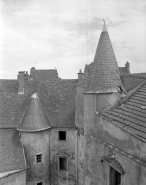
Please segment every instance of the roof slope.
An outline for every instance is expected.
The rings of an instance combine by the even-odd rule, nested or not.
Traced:
[[[109,109],[111,110],[101,112],[100,115],[106,119],[107,119],[116,124],[122,128],[143,139],[146,139],[146,80],[145,83],[137,90],[128,98],[126,102],[119,106],[115,108]]]
[[[46,83],[44,88],[41,89],[41,91],[38,91],[38,95],[41,102],[46,111],[46,113],[51,125],[51,127],[75,127],[75,100],[76,84],[77,80],[62,80],[60,79],[55,81],[49,82]]]
[[[87,89],[87,92],[105,92],[109,91],[112,92],[116,90],[117,90],[117,86],[124,88],[121,81],[120,76],[120,75],[116,59],[113,49],[108,32],[107,33],[106,25],[104,24],[102,33],[101,34],[96,52],[93,65],[93,68],[89,85]]]
[[[129,91],[134,88],[146,79],[146,74],[145,77],[139,73],[136,74],[124,75],[121,76],[121,78],[123,83],[125,88],[126,88],[127,91]]]
[[[23,117],[18,127],[18,130],[29,131],[38,131],[43,130],[49,128],[49,123],[40,102],[36,94],[33,94],[30,100],[29,104]]]
[[[58,79],[58,74],[56,69],[44,70],[36,70],[34,67],[33,72],[31,72],[31,76],[33,79],[34,80],[42,82],[46,82],[52,80]]]
[[[19,138],[19,132],[14,129],[0,129],[0,173],[16,170],[26,169],[24,168],[26,168],[24,155],[22,145]]]
[[[37,81],[32,81],[25,84],[25,90],[23,95],[18,95],[18,84],[17,80],[0,80],[0,128],[11,127],[17,127],[26,109],[29,105],[30,99],[32,95],[32,94],[37,93],[42,106],[46,114],[49,121],[51,127],[75,127],[75,96],[76,86],[77,80],[64,80],[58,79],[46,83],[42,83]]]
[[[129,69],[125,66],[126,67],[119,67],[119,71],[121,75],[125,75],[130,74],[130,73]]]

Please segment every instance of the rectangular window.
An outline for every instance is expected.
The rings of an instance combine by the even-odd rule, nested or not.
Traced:
[[[43,182],[38,182],[37,185],[43,185]]]
[[[110,167],[110,175],[109,173],[110,177],[109,181],[110,179],[110,181],[109,185],[121,185],[121,173],[120,173],[116,170],[114,168]]]
[[[36,163],[42,162],[42,154],[38,154],[37,156],[36,154]]]
[[[67,170],[67,157],[59,157],[59,170]]]
[[[59,131],[58,134],[58,140],[63,141],[67,140],[66,139],[66,131]]]

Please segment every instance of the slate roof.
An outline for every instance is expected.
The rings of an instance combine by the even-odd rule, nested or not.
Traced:
[[[45,84],[45,88],[42,88],[40,92],[38,92],[38,95],[41,102],[46,111],[47,116],[49,121],[50,121],[51,127],[75,127],[75,98],[76,86],[77,80],[63,80],[59,79],[61,80],[51,81],[53,82],[48,82]]]
[[[129,98],[124,102],[116,107],[106,111],[107,110],[102,111],[100,114],[103,118],[109,120],[109,121],[114,123],[120,127],[126,130],[139,137],[139,138],[146,139],[146,81],[144,81],[138,89],[135,89],[135,90]]]
[[[38,98],[37,94],[33,94],[30,100],[29,104],[23,117],[18,127],[17,126],[18,130],[25,131],[38,131],[43,130],[49,128],[50,128],[49,121],[47,119],[46,115],[40,102]]]
[[[121,78],[124,85],[127,91],[128,91],[134,88],[139,84],[146,79],[146,73],[136,73],[134,74],[126,75],[122,75]]]
[[[25,86],[24,95],[18,95],[18,84],[17,80],[0,80],[0,127],[2,128],[13,127],[17,127],[25,111],[29,104],[32,94],[37,93],[48,119],[51,127],[75,127],[75,96],[76,86],[77,80],[66,80],[56,79],[58,80],[53,80],[46,83],[42,83],[37,81],[32,81],[25,84]]]
[[[126,67],[119,67],[119,71],[121,75],[126,75],[130,74],[130,73],[129,69],[125,66]]]
[[[56,69],[44,70],[35,70],[37,69],[33,70],[33,73],[31,73],[31,76],[33,79],[34,80],[42,82],[46,82],[52,80],[58,79],[58,74]]]
[[[106,25],[104,24],[102,33],[101,34],[97,48],[94,60],[93,67],[91,75],[90,82],[87,88],[87,92],[91,93],[102,92],[112,92],[117,91],[117,86],[119,86],[124,90],[123,84],[122,84],[118,67],[116,59],[112,46],[109,35],[106,28]]]
[[[19,138],[19,132],[14,129],[0,129],[0,173],[16,170],[18,170],[25,169],[26,167],[24,155],[22,145]]]

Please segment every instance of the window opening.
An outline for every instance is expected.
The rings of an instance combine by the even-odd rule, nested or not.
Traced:
[[[67,170],[67,157],[59,157],[59,170]]]
[[[120,173],[116,170],[114,168],[110,167],[110,180],[109,178],[110,182],[109,185],[121,185],[121,173]]]
[[[43,185],[43,182],[38,182],[37,185]]]
[[[37,156],[36,154],[36,162],[38,163],[42,161],[42,154],[38,154]]]
[[[66,140],[66,131],[59,131],[58,134],[59,134],[59,138],[58,139],[62,141],[65,140]]]

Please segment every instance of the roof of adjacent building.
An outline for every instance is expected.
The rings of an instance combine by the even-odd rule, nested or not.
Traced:
[[[18,127],[17,126],[18,130],[25,131],[38,131],[43,130],[51,127],[50,126],[50,125],[44,110],[43,109],[43,108],[36,93],[34,93],[31,97],[28,107],[27,107],[23,117]]]
[[[146,79],[146,73],[134,73],[136,74],[122,75],[121,78],[123,83],[127,91],[129,91],[134,88]]]
[[[130,74],[130,73],[129,69],[125,66],[126,67],[119,67],[119,71],[121,75],[126,75]]]
[[[124,91],[124,88],[121,80],[119,71],[116,58],[114,52],[110,39],[105,23],[104,24],[103,29],[100,37],[96,52],[93,64],[92,72],[91,73],[90,82],[87,88],[87,92],[91,93],[102,92],[112,92],[117,91],[118,88],[116,87],[121,87]]]
[[[39,70],[34,68],[31,68],[31,72],[32,70],[31,75],[31,77],[34,78],[32,79],[37,81],[46,82],[52,80],[58,79],[58,74],[56,69],[43,70]]]
[[[139,137],[139,138],[146,139],[146,80],[144,80],[141,84],[134,89],[133,90],[132,94],[125,99],[124,102],[120,102],[120,104],[115,107],[114,107],[109,110],[105,110],[100,113],[100,117],[101,116],[105,119],[109,120],[110,122],[114,123],[125,130]]]
[[[18,94],[18,84],[17,80],[0,80],[0,127],[2,128],[13,127],[17,127],[19,124],[24,114],[27,107],[29,106],[31,97],[36,92],[38,96],[41,104],[49,122],[51,127],[75,127],[75,96],[76,86],[77,80],[66,80],[56,79],[58,80],[54,80],[44,83],[43,83],[36,81],[27,82],[25,85],[24,89],[24,94]]]
[[[14,129],[0,129],[0,173],[2,173],[10,171],[25,169],[26,168],[25,159],[21,142],[20,143],[19,135],[18,131],[17,131]]]

